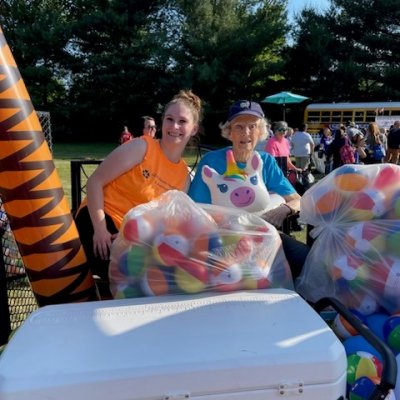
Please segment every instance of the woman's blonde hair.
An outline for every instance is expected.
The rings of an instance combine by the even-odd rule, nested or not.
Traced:
[[[190,90],[182,90],[173,97],[171,101],[167,103],[164,109],[163,117],[164,119],[165,113],[170,106],[174,104],[181,103],[187,106],[191,111],[195,123],[198,124],[202,121],[202,103],[201,99]]]
[[[259,135],[259,141],[261,141],[267,138],[268,134],[267,126],[267,122],[265,118],[260,118],[258,122],[258,126],[260,134]],[[229,140],[229,136],[231,129],[231,125],[232,121],[226,121],[225,123],[221,123],[220,122],[219,127],[221,130],[221,136]]]

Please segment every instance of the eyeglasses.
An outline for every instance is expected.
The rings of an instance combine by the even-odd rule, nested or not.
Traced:
[[[152,130],[154,129],[155,130],[158,128],[154,125],[155,126],[149,126],[145,127],[145,129]]]
[[[279,132],[285,132],[289,129],[287,128],[280,128],[276,130]]]

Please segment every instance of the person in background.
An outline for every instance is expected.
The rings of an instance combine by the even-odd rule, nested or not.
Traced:
[[[288,172],[292,170],[300,172],[303,170],[301,168],[297,168],[292,162],[290,158],[290,144],[287,138],[286,139],[286,134],[289,128],[285,121],[278,121],[273,124],[273,136],[268,139],[266,144],[265,151],[273,156],[277,162],[278,166],[280,167],[283,172],[284,176],[288,177]]]
[[[289,144],[290,155],[292,155],[292,143],[291,143],[293,135],[294,135],[294,129],[290,127],[289,126],[286,132],[285,137],[288,140]]]
[[[355,134],[352,138],[350,138],[351,143],[354,148],[355,152],[354,151],[355,157],[355,164],[364,164],[367,158],[366,146],[365,139],[362,133],[360,132]]]
[[[125,214],[133,207],[150,201],[167,191],[173,189],[187,191],[190,184],[188,167],[182,156],[188,142],[198,134],[201,117],[201,99],[190,91],[180,91],[165,107],[162,120],[162,138],[158,141],[147,135],[132,140],[110,153],[89,178],[87,182],[87,194],[78,211],[75,221],[88,261],[89,266],[94,274],[108,282],[108,268],[110,247],[120,227]]]
[[[124,129],[121,134],[119,140],[119,144],[123,144],[133,139],[133,136],[131,132],[130,133],[127,126],[124,126]]]
[[[332,170],[333,170],[341,166],[342,164],[340,153],[340,149],[345,145],[347,135],[346,134],[346,129],[344,125],[340,125],[339,129],[336,130],[334,138],[328,148],[326,154],[327,158],[332,158]]]
[[[157,129],[156,123],[154,118],[150,116],[144,116],[142,117],[143,121],[143,130],[142,132],[144,136],[148,136],[154,138],[155,138]]]
[[[397,165],[399,160],[400,150],[400,120],[396,120],[393,125],[389,131],[387,138],[387,151],[385,159],[385,162],[389,162]]]
[[[386,154],[387,142],[387,138],[385,134],[381,133],[379,127],[376,122],[371,122],[368,126],[366,133],[365,142],[367,154],[365,161],[366,164],[370,164],[383,163]],[[381,154],[374,150],[376,146],[380,146],[382,150]]]
[[[255,148],[258,142],[267,136],[266,122],[261,106],[256,102],[245,100],[239,100],[230,107],[226,123],[220,124],[221,136],[231,142],[231,146],[209,152],[204,155],[199,164],[189,190],[189,196],[195,201],[200,203],[213,204],[209,183],[204,182],[203,171],[212,168],[217,174],[222,175],[228,171],[228,159],[232,154],[234,165],[230,167],[242,170],[259,155],[262,162],[260,174],[262,178],[262,182],[257,181],[257,185],[264,185],[268,192],[282,196],[283,200],[281,204],[264,213],[263,204],[259,203],[261,210],[253,210],[250,212],[262,212],[261,217],[278,228],[282,227],[284,221],[288,216],[298,213],[300,209],[300,196],[286,178],[273,157],[265,152],[255,152]],[[300,273],[306,257],[309,251],[309,247],[289,236],[281,233],[283,248],[292,271],[292,275],[295,279]],[[217,185],[218,189],[227,194],[227,185]],[[240,205],[240,209],[247,211],[246,205]],[[235,207],[233,205],[224,203],[219,205]],[[253,207],[254,201],[249,205]],[[240,183],[240,178],[235,181]]]
[[[328,149],[334,138],[333,137],[332,132],[329,127],[325,127],[322,131],[321,136],[318,153],[318,157],[320,157],[320,158],[325,156],[325,162],[324,160],[325,166],[325,175],[329,174],[329,173],[332,169],[332,155],[329,156],[329,158],[327,157],[328,151]]]
[[[305,171],[309,166],[310,162],[310,158],[314,151],[314,142],[312,137],[307,131],[307,124],[302,124],[297,132],[295,132],[293,136],[291,141],[293,154],[295,158],[295,162],[297,167]]]

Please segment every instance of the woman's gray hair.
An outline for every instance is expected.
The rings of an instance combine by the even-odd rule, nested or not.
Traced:
[[[268,136],[267,123],[268,123],[266,119],[261,117],[258,121],[260,135],[259,136],[259,141],[261,141],[267,138]],[[220,122],[219,127],[221,130],[221,136],[229,140],[229,134],[231,130],[231,125],[232,121],[226,121],[225,123],[221,123]]]
[[[280,129],[286,129],[286,130],[288,129],[288,125],[286,121],[278,121],[274,123],[273,130],[275,132]]]

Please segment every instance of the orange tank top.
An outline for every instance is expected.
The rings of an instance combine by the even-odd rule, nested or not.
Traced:
[[[130,209],[140,204],[146,203],[156,198],[163,193],[172,189],[183,190],[188,176],[188,168],[186,163],[182,158],[178,163],[174,163],[167,159],[160,146],[159,141],[144,135],[141,139],[145,140],[147,144],[147,149],[143,161],[132,168],[109,183],[104,188],[104,210],[112,219],[118,229],[120,228],[123,218]]]

